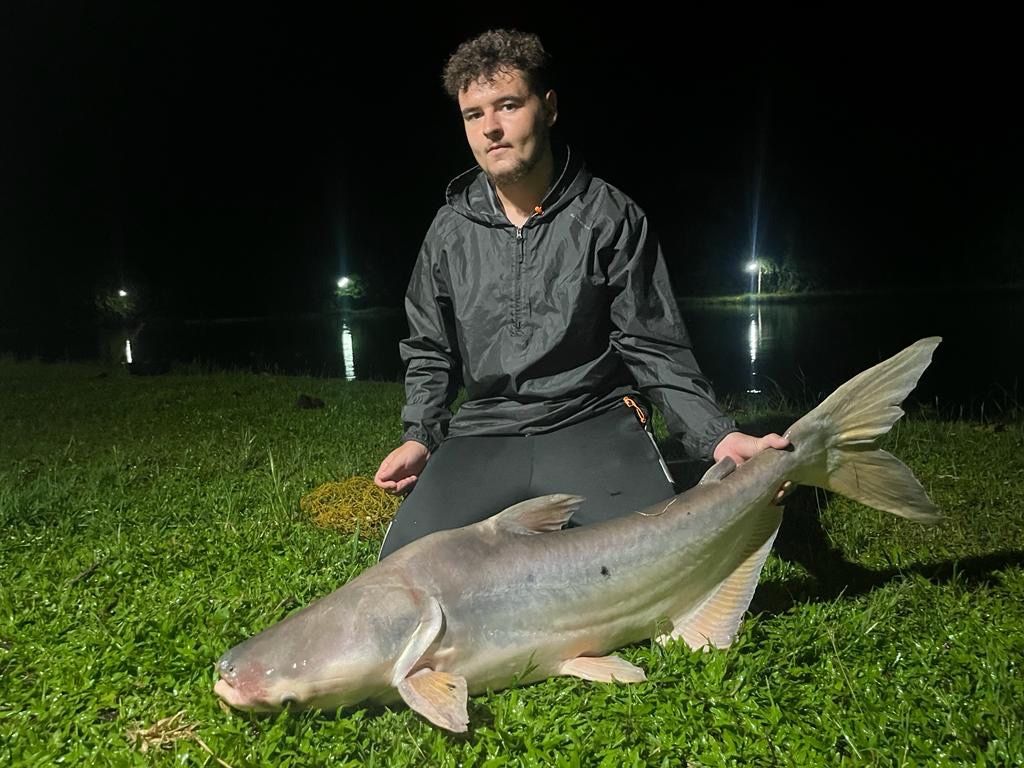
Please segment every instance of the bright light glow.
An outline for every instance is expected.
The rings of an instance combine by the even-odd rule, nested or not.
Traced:
[[[131,344],[130,339],[126,339],[125,344],[125,359],[128,364],[132,364],[133,360]]]
[[[753,272],[757,271],[759,267],[759,263],[755,260],[750,262],[746,266],[746,271],[754,273]]]
[[[343,323],[341,335],[342,349],[342,357],[345,370],[345,377],[348,382],[356,379],[354,359],[354,349],[352,335],[348,325]]]
[[[341,277],[337,282],[337,287],[343,289],[347,287],[351,284],[350,277]]]
[[[128,296],[128,294],[124,289],[120,289],[118,292],[118,296],[122,298],[124,298]]]
[[[752,366],[756,361],[759,344],[759,329],[757,320],[752,318],[750,322],[748,337],[750,360]]]

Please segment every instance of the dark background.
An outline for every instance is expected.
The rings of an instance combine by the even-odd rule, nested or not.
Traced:
[[[756,209],[758,250],[823,289],[993,286],[1024,280],[1024,157],[1019,142],[1019,67],[1007,19],[834,17],[822,14],[747,17],[737,9],[717,18],[699,17],[681,6],[659,11],[631,5],[612,11],[580,6],[560,18],[543,5],[504,15],[440,4],[429,12],[339,5],[332,11],[265,9],[252,5],[26,3],[0,11],[0,319],[9,324],[42,317],[87,317],[98,287],[129,285],[151,313],[213,318],[321,309],[340,273],[363,274],[377,303],[398,303],[421,240],[451,177],[473,164],[456,109],[439,87],[442,63],[463,38],[492,26],[511,26],[540,33],[558,68],[562,135],[586,156],[591,169],[631,195],[648,211],[661,237],[677,293],[685,295],[745,291]]]

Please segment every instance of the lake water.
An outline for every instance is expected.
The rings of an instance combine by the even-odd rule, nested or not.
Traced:
[[[982,402],[992,405],[1020,401],[1024,384],[1024,296],[1016,293],[850,296],[846,297],[753,305],[683,305],[683,312],[698,359],[720,395],[773,396],[779,392],[809,400],[824,394],[855,373],[922,337],[938,335],[945,339],[912,399],[952,408],[961,405],[975,413]],[[95,360],[123,363],[130,352],[135,373],[159,373],[178,365],[196,363],[204,367],[283,372],[350,379],[398,380],[402,377],[396,343],[407,331],[401,312],[370,313],[195,322],[151,320],[132,329],[54,328],[15,333],[0,331],[0,354],[46,359]]]
[[[1021,294],[951,295],[886,295],[747,307],[684,309],[684,313],[699,360],[720,392],[736,395],[751,391],[769,395],[778,391],[803,399],[818,399],[853,375],[923,337],[940,335],[944,340],[910,400],[947,406],[962,405],[975,410],[982,402],[1001,405],[1024,398],[1024,341],[1024,298]]]

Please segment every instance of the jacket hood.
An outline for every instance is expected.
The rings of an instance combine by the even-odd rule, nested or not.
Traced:
[[[477,223],[495,227],[507,227],[511,225],[500,204],[493,186],[487,176],[477,165],[452,179],[446,190],[447,202],[455,211]],[[587,188],[592,176],[584,164],[582,158],[569,147],[555,145],[553,149],[556,172],[555,180],[542,200],[542,212],[528,221],[526,226],[536,219],[541,219],[562,209]]]

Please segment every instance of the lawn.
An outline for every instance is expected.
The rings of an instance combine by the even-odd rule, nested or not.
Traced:
[[[1024,422],[1012,406],[984,422],[916,411],[899,423],[884,444],[911,466],[946,517],[937,527],[925,527],[806,489],[796,493],[738,642],[729,650],[693,654],[683,644],[631,646],[622,655],[647,669],[649,682],[631,686],[602,685],[567,677],[470,699],[470,733],[460,737],[436,729],[403,707],[253,717],[223,710],[212,692],[215,662],[224,650],[334,588],[374,562],[382,530],[347,536],[314,526],[298,506],[301,497],[324,482],[371,474],[398,437],[402,390],[398,384],[232,373],[191,372],[136,378],[120,370],[0,360],[0,765],[264,765],[415,766],[1020,765],[1024,760]],[[322,409],[296,408],[300,393],[324,400]],[[761,412],[758,424],[783,423],[787,415]]]

